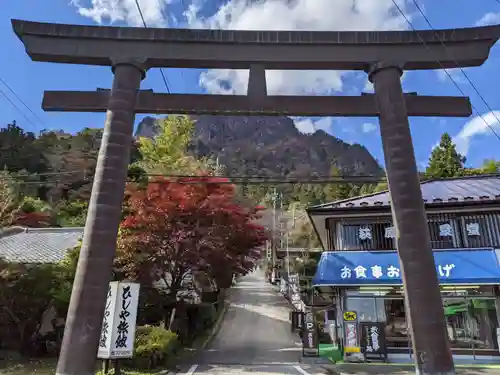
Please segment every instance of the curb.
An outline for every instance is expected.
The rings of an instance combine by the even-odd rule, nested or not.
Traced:
[[[224,305],[221,311],[208,336],[202,343],[199,347],[193,348],[193,352],[186,356],[181,361],[174,364],[171,368],[161,371],[158,375],[173,375],[178,374],[183,363],[190,360],[200,351],[205,349],[211,342],[220,330],[220,327],[229,308],[230,304],[228,300],[232,290],[229,289],[225,298]]]
[[[455,369],[482,370],[498,370],[500,367],[499,365],[477,364],[473,364],[469,365],[465,364],[455,364]],[[387,363],[381,364],[375,363],[366,364],[366,368],[367,367],[375,368],[385,366],[387,371],[391,367],[407,368],[400,371],[414,370],[414,365],[405,363]],[[333,365],[321,365],[320,367],[329,374],[334,375],[345,375],[353,373],[351,372],[343,372],[342,369],[338,369]],[[355,363],[351,364],[343,363],[346,369],[351,366],[354,368],[360,365],[359,363]],[[379,374],[388,373],[390,372],[378,372]],[[393,373],[392,371],[389,373]]]
[[[219,331],[225,316],[229,308],[230,304],[230,302],[226,300],[224,303],[223,309],[222,310],[213,326],[211,331],[207,338],[202,344],[198,350],[202,350],[206,348],[211,342],[215,337]],[[229,296],[229,292],[226,297],[227,299]]]

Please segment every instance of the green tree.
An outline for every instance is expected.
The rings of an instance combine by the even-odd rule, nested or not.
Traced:
[[[325,199],[327,202],[346,199],[355,197],[361,195],[371,194],[374,190],[374,186],[371,184],[363,184],[349,183],[338,183],[326,185],[324,188]],[[335,167],[332,167],[330,175],[333,177],[338,177],[343,175],[339,169]]]
[[[4,345],[22,354],[33,354],[34,341],[41,327],[41,321],[44,314],[50,306],[53,299],[52,291],[57,283],[54,270],[58,266],[50,265],[29,265],[6,262],[0,259],[0,330],[2,334],[2,339],[6,338]]]
[[[143,137],[139,139],[139,150],[142,158],[136,163],[148,173],[153,174],[175,174],[179,175],[188,174],[192,174],[203,169],[203,163],[197,160],[186,152],[191,141],[194,130],[194,122],[186,116],[169,116],[169,117],[158,121],[158,132],[154,139]]]
[[[456,177],[464,175],[464,169],[465,157],[461,155],[456,151],[456,147],[448,133],[444,133],[441,137],[439,145],[433,149],[429,160],[429,164],[425,172],[426,177],[435,178],[445,178]]]
[[[10,174],[6,171],[2,171],[0,174],[0,230],[11,225],[14,221],[16,215],[19,210],[19,205],[17,201],[17,195],[14,188]]]
[[[373,192],[375,193],[382,192],[388,190],[388,183],[386,182],[380,182],[374,187]]]
[[[57,224],[64,227],[84,227],[88,210],[88,201],[78,200],[68,200],[66,201],[61,201],[55,208],[57,219]]]
[[[481,168],[480,167],[480,172],[484,174],[493,174],[500,173],[500,161],[499,161],[492,159],[488,159],[490,160],[485,160]]]
[[[36,138],[34,134],[30,132],[26,132],[13,121],[12,124],[8,124],[7,127],[0,129],[0,169],[6,167],[9,172],[17,172],[21,170],[26,170],[30,173],[35,173],[44,172],[47,166],[45,158],[41,149],[36,143]]]

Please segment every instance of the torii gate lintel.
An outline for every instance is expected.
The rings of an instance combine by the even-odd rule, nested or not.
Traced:
[[[240,116],[262,115],[269,116],[319,116],[342,117],[378,117],[380,113],[374,94],[366,94],[359,96],[297,96],[243,95],[168,94],[164,93],[155,93],[151,90],[140,90],[135,105],[135,113],[142,114],[200,114]],[[75,112],[107,112],[110,90],[101,89],[94,91],[45,91],[41,107],[46,111]],[[421,96],[414,93],[409,93],[404,95],[408,116],[459,117],[469,117],[472,112],[470,100],[466,97],[440,96]]]

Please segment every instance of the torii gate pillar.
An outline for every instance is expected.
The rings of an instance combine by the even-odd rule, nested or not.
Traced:
[[[129,161],[135,115],[135,108],[141,80],[145,77],[145,66],[139,62],[114,60],[113,64],[114,80],[109,100],[101,146],[99,152],[89,207],[98,207],[94,210],[88,210],[80,258],[88,262],[78,262],[65,328],[56,374],[95,374],[94,365],[99,342],[95,337],[99,337],[102,324],[102,313],[105,309],[106,297],[115,253],[116,243]],[[115,236],[109,236],[110,231],[114,232]]]
[[[396,244],[401,266],[407,315],[415,357],[417,375],[455,374],[453,359],[446,331],[438,278],[435,271],[435,265],[425,211],[407,113],[400,78],[403,72],[399,64],[382,62],[373,65],[369,72],[369,79],[374,85],[376,100],[380,111],[379,119],[383,150],[389,186],[393,222],[396,228]]]

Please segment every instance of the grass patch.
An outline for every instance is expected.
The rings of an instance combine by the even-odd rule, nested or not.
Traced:
[[[0,361],[0,375],[30,375],[34,374],[41,375],[53,375],[55,372],[57,361],[58,360],[50,358],[52,359],[42,359],[22,360],[16,361],[10,360]]]

